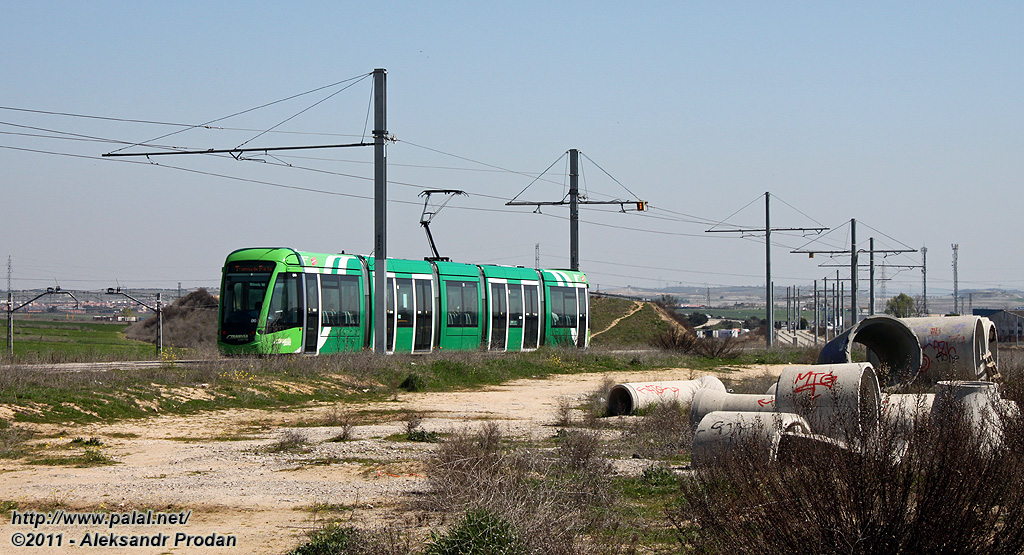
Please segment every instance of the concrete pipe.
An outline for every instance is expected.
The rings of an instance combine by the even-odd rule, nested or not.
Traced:
[[[678,381],[650,382],[627,383],[615,385],[609,392],[607,412],[608,416],[628,415],[647,406],[660,403],[677,402],[683,405],[691,404],[694,394],[701,389],[708,389],[725,392],[726,388],[720,380],[713,376],[703,376],[694,380]]]
[[[802,434],[810,433],[810,427],[806,420],[797,414],[766,412],[713,411],[702,418],[695,432],[691,455],[691,464],[693,468],[707,467],[727,461],[729,457],[740,453],[749,454],[745,447],[756,450],[754,456],[765,463],[773,462],[778,458],[779,444],[783,434],[791,433]]]
[[[847,440],[858,431],[874,430],[879,422],[881,406],[881,394],[878,380],[870,363],[791,366],[784,369],[778,380],[775,410],[780,412],[797,413],[805,416],[815,432],[840,440]]]
[[[983,381],[939,381],[935,386],[936,395],[932,410],[933,417],[937,419],[940,426],[949,423],[947,419],[963,413],[966,422],[980,437],[984,448],[999,448],[1002,444],[1002,411],[1004,407],[998,383]]]
[[[979,316],[951,316],[940,317],[903,318],[903,320],[917,335],[922,352],[922,362],[919,376],[932,384],[941,380],[977,380],[988,379],[994,368],[994,359],[989,350],[988,332]]]
[[[845,442],[819,434],[814,434],[791,432],[787,432],[782,434],[779,444],[777,457],[779,462],[786,465],[794,466],[813,464],[820,461],[824,455],[833,460],[840,457],[852,456],[856,454]]]
[[[869,360],[877,367],[884,383],[909,383],[917,377],[922,364],[921,344],[909,325],[899,319],[883,315],[876,315],[865,318],[827,343],[820,352],[817,360],[818,364],[839,364],[852,362],[852,349],[855,342],[867,347]]]
[[[935,398],[934,392],[927,394],[892,394],[883,396],[882,405],[882,419],[886,426],[896,429],[899,436],[908,436],[914,429],[914,424],[922,419],[930,416]]]
[[[694,395],[691,403],[689,416],[691,427],[697,427],[707,414],[717,411],[736,411],[760,413],[770,413],[775,411],[775,396],[771,395],[737,394],[732,394],[722,390],[707,388],[698,390]]]
[[[999,377],[998,366],[998,336],[996,323],[986,317],[981,317],[982,326],[986,333],[987,354],[983,356],[984,362],[987,368],[986,373],[986,379],[990,380],[994,380]]]

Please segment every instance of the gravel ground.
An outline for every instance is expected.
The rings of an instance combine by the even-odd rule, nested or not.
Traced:
[[[341,428],[309,425],[322,422],[335,407],[318,406],[282,411],[232,410],[73,427],[33,426],[56,456],[81,452],[67,447],[73,437],[101,439],[101,452],[115,460],[116,464],[92,467],[26,465],[20,461],[0,460],[0,500],[15,501],[24,509],[83,511],[193,511],[186,525],[43,525],[36,527],[12,524],[6,517],[0,524],[0,553],[11,552],[14,533],[63,534],[60,549],[54,544],[44,549],[20,548],[17,553],[83,553],[80,544],[95,532],[127,536],[164,534],[170,537],[162,548],[106,547],[102,553],[232,553],[283,554],[303,542],[306,531],[316,528],[319,515],[310,508],[319,505],[345,506],[343,514],[357,524],[370,525],[398,516],[401,501],[426,490],[425,459],[434,445],[386,439],[407,430],[402,411],[421,415],[423,430],[444,432],[489,421],[498,422],[508,435],[534,439],[550,436],[561,398],[580,401],[609,378],[615,382],[689,379],[700,375],[684,368],[654,372],[627,372],[557,376],[546,379],[528,379],[479,390],[438,393],[405,393],[391,401],[344,406],[340,410],[379,411],[388,421],[353,427],[351,441],[332,442]],[[236,547],[173,546],[178,532],[191,536],[234,535]],[[289,431],[302,435],[300,449],[280,452],[271,451]],[[758,367],[742,369],[729,377],[781,372],[781,367]],[[643,464],[629,460],[616,462],[621,472],[639,472]]]

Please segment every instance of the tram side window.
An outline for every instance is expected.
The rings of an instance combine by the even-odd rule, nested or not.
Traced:
[[[271,333],[301,326],[300,312],[301,296],[299,285],[299,275],[294,273],[282,274],[278,274],[278,277],[274,285],[267,320],[266,332]]]
[[[358,326],[360,321],[359,304],[359,276],[333,275],[322,275],[321,278],[323,311],[322,312],[323,325],[337,327]]]
[[[413,327],[413,280],[408,278],[397,278],[397,299],[398,327]]]
[[[571,328],[576,327],[578,315],[578,305],[576,292],[576,288],[564,287],[551,287],[550,291],[551,293],[550,303],[552,316],[552,327],[557,328]]]
[[[479,300],[478,283],[474,281],[446,281],[447,315],[447,326],[452,327],[477,327],[478,323]]]
[[[509,327],[523,327],[523,302],[522,285],[509,285],[508,293],[509,297]]]

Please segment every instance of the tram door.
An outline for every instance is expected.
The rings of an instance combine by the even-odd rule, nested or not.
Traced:
[[[433,305],[434,297],[431,279],[414,279],[415,299],[415,333],[413,350],[417,352],[431,351],[433,339]]]
[[[395,295],[394,291],[395,283],[395,279],[391,277],[387,277],[386,300],[386,350],[392,352],[395,350]]]
[[[305,336],[304,353],[317,353],[320,326],[319,293],[319,274],[304,274],[305,284],[305,296],[306,316],[304,338]]]
[[[539,285],[524,285],[524,316],[523,339],[523,349],[534,349],[538,348],[540,325],[539,294]]]
[[[581,288],[577,288],[579,307],[579,311],[577,341],[577,347],[584,348],[587,346],[587,339],[589,304],[589,299],[588,290]]]
[[[492,283],[490,292],[491,316],[491,327],[490,350],[505,350],[506,342],[508,319],[506,288],[506,284],[502,283]]]

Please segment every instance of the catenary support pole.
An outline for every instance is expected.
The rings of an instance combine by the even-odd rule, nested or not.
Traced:
[[[851,300],[851,326],[856,325],[858,321],[858,297],[857,293],[858,287],[858,253],[856,245],[856,220],[851,218],[851,286],[850,290]]]
[[[374,352],[380,354],[386,353],[386,298],[387,276],[386,255],[387,257],[386,240],[386,152],[385,141],[387,134],[386,109],[386,70],[378,68],[373,71],[374,79],[374,177],[375,192],[374,201],[374,223],[375,227],[374,250]]]
[[[771,272],[771,234],[770,211],[770,192],[765,192],[765,231],[766,235],[765,239],[766,251],[766,296],[767,314],[766,337],[766,345],[769,349],[773,346],[774,324],[774,315],[773,286]]]
[[[569,170],[570,188],[569,192],[570,212],[570,269],[574,271],[579,271],[579,241],[578,180],[578,149],[569,149],[569,162],[570,166]]]
[[[869,315],[875,315],[875,305],[876,301],[875,294],[875,274],[874,251],[874,239],[872,236],[869,240]]]
[[[814,280],[814,291],[813,295],[814,299],[814,345],[817,346],[818,342],[819,311],[818,296],[818,285],[817,280]]]
[[[163,328],[162,307],[161,294],[159,291],[156,295],[156,310],[158,318],[158,341],[157,346],[158,356],[163,354]]]

